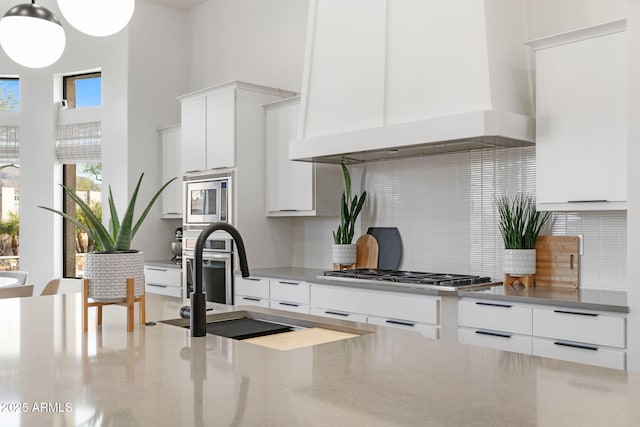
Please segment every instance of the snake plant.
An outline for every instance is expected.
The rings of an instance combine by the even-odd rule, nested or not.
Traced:
[[[547,211],[543,214],[536,210],[536,205],[533,197],[519,193],[511,200],[507,195],[500,196],[495,200],[499,215],[499,229],[503,238],[505,249],[534,249],[538,235],[542,227],[549,218],[551,213]]]
[[[110,185],[108,200],[111,219],[110,227],[111,232],[103,225],[101,220],[81,198],[71,189],[66,186],[61,185],[65,192],[76,204],[86,218],[86,225],[79,221],[73,216],[58,210],[42,206],[38,207],[60,215],[87,233],[94,239],[97,252],[106,253],[131,251],[130,246],[133,238],[155,202],[162,192],[176,177],[167,182],[158,190],[134,225],[134,212],[139,190],[144,174],[142,172],[135,188],[121,222],[116,210]]]
[[[345,183],[345,189],[342,194],[341,201],[341,222],[337,229],[333,233],[334,244],[351,244],[353,239],[355,228],[355,223],[357,218],[360,213],[366,198],[366,191],[363,191],[360,197],[356,196],[351,197],[351,180],[348,168],[342,162],[341,166]]]

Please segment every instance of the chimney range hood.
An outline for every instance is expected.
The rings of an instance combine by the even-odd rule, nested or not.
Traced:
[[[326,163],[358,163],[489,148],[534,145],[535,133],[529,51],[524,42],[526,34],[524,25],[525,5],[523,0],[356,0],[311,0],[298,136],[289,146],[289,159]]]

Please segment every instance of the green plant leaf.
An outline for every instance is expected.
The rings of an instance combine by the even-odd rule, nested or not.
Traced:
[[[154,204],[161,194],[165,189],[165,188],[178,178],[176,176],[165,183],[155,194],[147,205],[141,216],[140,216],[133,229],[131,234],[131,238],[135,237],[137,231],[140,227]]]

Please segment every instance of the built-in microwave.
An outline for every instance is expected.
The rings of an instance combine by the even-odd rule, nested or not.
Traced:
[[[184,221],[185,225],[191,225],[206,224],[216,222],[230,222],[231,210],[232,178],[232,174],[210,174],[206,175],[193,175],[184,177],[184,186],[185,214]]]

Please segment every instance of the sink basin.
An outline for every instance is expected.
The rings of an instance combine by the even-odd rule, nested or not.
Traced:
[[[372,332],[343,325],[339,321],[277,310],[270,310],[263,311],[255,311],[241,310],[208,314],[206,329],[208,334],[230,338],[281,350],[287,350],[344,339],[356,337]],[[181,319],[173,319],[160,322],[167,324],[184,328],[190,328],[189,320]]]
[[[292,326],[268,322],[247,317],[241,317],[241,318],[226,320],[212,322],[208,322],[206,327],[207,333],[224,337],[241,340],[269,335],[293,331]]]

